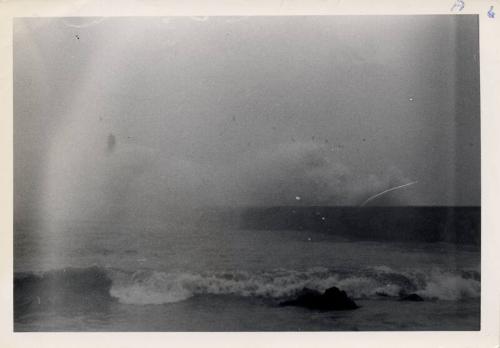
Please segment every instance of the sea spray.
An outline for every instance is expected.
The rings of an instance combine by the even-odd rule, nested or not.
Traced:
[[[42,289],[50,289],[53,294],[62,294],[66,302],[71,301],[90,303],[96,300],[94,294],[99,294],[99,302],[107,296],[100,296],[104,293],[109,295],[107,300],[116,299],[121,303],[140,305],[170,303],[182,301],[194,296],[210,295],[231,295],[245,297],[258,297],[279,300],[292,297],[305,288],[316,290],[322,292],[334,286],[344,290],[353,299],[376,299],[383,295],[387,297],[396,297],[406,293],[417,293],[424,298],[451,301],[480,297],[480,283],[479,274],[475,271],[463,272],[459,271],[436,269],[429,274],[418,270],[396,271],[384,266],[348,272],[344,272],[323,268],[314,268],[303,271],[281,269],[259,272],[235,271],[194,273],[186,272],[164,272],[149,270],[141,270],[134,272],[94,267],[86,269],[71,269],[50,271],[38,276],[31,274],[16,274],[16,303],[34,302],[36,295],[44,302],[55,296]],[[87,285],[81,288],[82,282]]]

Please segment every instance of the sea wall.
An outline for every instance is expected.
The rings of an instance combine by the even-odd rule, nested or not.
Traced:
[[[480,207],[272,207],[262,208],[245,208],[240,215],[240,228],[249,229],[284,230],[310,230],[323,231],[360,239],[371,240],[415,241],[434,242],[444,241],[462,244],[480,244],[481,236],[481,212]]]

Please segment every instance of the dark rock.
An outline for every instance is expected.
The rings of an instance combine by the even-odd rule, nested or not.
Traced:
[[[400,298],[400,301],[407,301],[420,302],[425,300],[420,296],[416,294],[411,294],[404,296]]]
[[[297,306],[311,309],[326,310],[350,310],[359,308],[353,300],[349,298],[345,292],[333,287],[326,290],[323,294],[318,291],[307,288],[298,293],[296,298],[292,300],[282,302],[280,306]]]

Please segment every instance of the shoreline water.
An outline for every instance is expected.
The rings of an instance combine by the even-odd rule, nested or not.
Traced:
[[[308,272],[287,271],[282,269],[255,274],[244,272],[220,272],[203,274],[167,274],[152,270],[141,270],[134,272],[91,267],[86,269],[63,269],[40,273],[17,273],[15,279],[15,331],[99,331],[108,329],[114,331],[154,331],[156,327],[166,331],[197,331],[204,330],[231,331],[302,330],[309,331],[342,330],[477,330],[479,326],[480,298],[480,276],[477,271],[439,272],[430,275],[420,272],[396,272],[386,267],[379,267],[354,274],[350,272],[337,272],[325,269],[313,269]],[[306,287],[323,291],[332,286],[337,286],[345,290],[363,309],[359,314],[345,314],[351,311],[319,311],[300,308],[288,309],[278,306],[283,299],[291,298]],[[289,319],[280,324],[263,323],[261,318],[252,323],[247,320],[247,315],[255,315],[256,311],[264,317],[271,315],[291,315]],[[231,311],[234,320],[245,322],[237,328],[221,327],[219,313]],[[136,317],[147,313],[155,313],[159,322],[146,324],[136,322]],[[424,298],[424,302],[407,302],[399,300],[402,293],[416,293]],[[164,318],[169,313],[178,316],[193,316],[194,323],[178,322],[171,318]],[[207,317],[208,323],[199,323],[195,318],[201,314]],[[80,318],[75,322],[63,323],[64,318]],[[443,322],[429,320],[441,315]],[[403,314],[412,312],[412,316],[407,317]],[[379,322],[370,322],[376,317]]]
[[[185,225],[174,221],[170,224],[118,223],[103,223],[95,221],[16,225],[14,243],[14,263],[15,331],[229,331],[432,330],[477,330],[480,324],[481,266],[481,247],[473,243],[454,242],[367,240],[323,229],[243,229],[220,217],[204,224],[196,222]],[[362,307],[351,314],[332,312],[322,313],[301,308],[286,308],[278,306],[279,301],[293,296],[306,287],[320,292],[334,286],[342,290]],[[424,298],[423,302],[399,302],[402,293],[414,293]],[[391,216],[398,217],[397,208]]]
[[[458,304],[450,301],[417,302],[403,302],[385,299],[375,300],[358,300],[359,309],[352,311],[316,311],[295,307],[281,307],[259,298],[245,298],[233,296],[209,295],[193,297],[185,301],[167,304],[138,306],[114,302],[93,312],[36,313],[15,322],[14,327],[15,332],[27,332],[46,331],[50,332],[77,331],[97,332],[110,331],[122,332],[129,331],[195,331],[200,332],[221,331],[225,332],[244,331],[430,331],[476,331],[480,329],[480,299],[470,299],[462,301]]]

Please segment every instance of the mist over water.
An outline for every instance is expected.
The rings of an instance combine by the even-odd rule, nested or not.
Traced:
[[[16,21],[16,138],[16,219],[38,217],[58,219],[120,219],[137,216],[162,217],[170,206],[179,208],[296,205],[359,205],[373,194],[417,180],[418,184],[392,192],[371,202],[376,205],[476,205],[479,201],[473,183],[477,182],[477,147],[461,145],[479,143],[469,112],[455,113],[454,87],[447,83],[455,73],[454,66],[438,58],[455,56],[458,63],[470,57],[457,56],[452,34],[461,24],[455,19],[440,20],[432,17],[361,20],[357,18],[329,20],[318,18],[283,18],[234,21],[229,18],[208,18],[205,22],[182,17],[169,20],[109,19],[75,25],[69,20]],[[463,140],[456,138],[464,126],[470,131]],[[380,37],[371,30],[374,24],[380,29]],[[428,29],[415,35],[416,29],[424,26]]]
[[[111,219],[125,216],[160,217],[168,211],[168,207],[196,208],[207,207],[284,206],[294,205],[307,206],[358,205],[369,196],[394,186],[403,184],[410,181],[394,166],[381,175],[356,170],[341,162],[331,148],[311,142],[297,142],[281,144],[253,153],[244,152],[230,166],[213,163],[197,162],[191,159],[173,155],[164,155],[158,150],[130,144],[122,144],[119,137],[112,148],[94,145],[86,138],[75,144],[73,137],[74,146],[63,148],[64,155],[57,154],[58,161],[53,164],[50,175],[51,179],[47,214],[68,214],[68,216],[54,216],[63,219],[91,219],[102,218]],[[395,197],[400,199],[406,196],[402,194]]]

